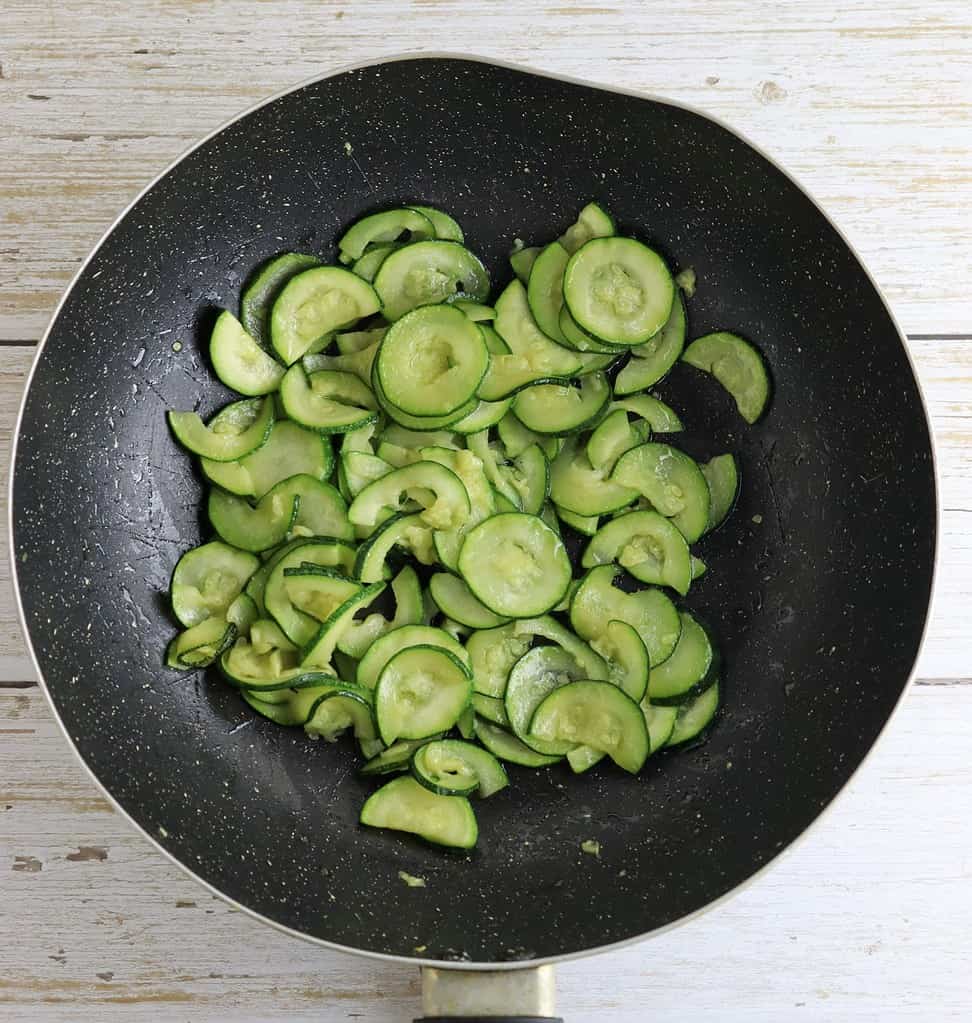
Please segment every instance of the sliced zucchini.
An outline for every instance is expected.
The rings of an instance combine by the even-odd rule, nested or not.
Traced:
[[[182,626],[190,628],[210,618],[224,618],[229,608],[261,563],[255,556],[218,541],[214,541],[195,548],[182,555],[173,573],[170,590],[173,611]]]
[[[244,635],[248,634],[251,625],[259,618],[260,612],[254,600],[244,592],[238,595],[226,610],[226,620],[236,626],[239,634]]]
[[[301,667],[330,668],[338,644],[351,626],[356,613],[371,604],[384,591],[385,583],[379,582],[365,586],[350,596],[340,605],[335,607],[327,619],[323,621],[316,634],[301,652]]]
[[[325,481],[333,470],[333,454],[329,440],[317,432],[309,431],[291,421],[278,419],[274,423],[268,439],[263,445],[237,461],[223,462],[202,458],[200,462],[202,470],[210,481],[235,494],[259,499],[279,482],[296,474],[309,475]]]
[[[528,429],[540,434],[566,434],[589,428],[600,419],[610,400],[611,393],[610,386],[603,372],[597,372],[583,377],[577,387],[567,384],[540,384],[531,386],[518,393],[513,404],[513,412]]]
[[[539,753],[554,756],[561,756],[569,752],[578,742],[539,738],[529,732],[534,712],[547,695],[555,689],[584,677],[583,672],[571,656],[558,646],[541,646],[529,650],[516,662],[510,673],[504,699],[504,703],[513,733],[524,743]]]
[[[582,517],[592,517],[617,511],[633,503],[638,496],[638,491],[630,487],[621,485],[601,471],[593,468],[584,449],[580,446],[576,437],[568,437],[560,453],[551,465],[551,498],[558,507]]]
[[[366,281],[373,284],[376,274],[386,259],[401,246],[397,242],[372,246],[358,259],[351,265],[352,272]]]
[[[259,501],[258,508],[269,500],[285,500],[292,496],[299,497],[299,506],[290,529],[296,536],[311,537],[327,537],[350,541],[354,536],[347,514],[347,505],[338,490],[330,484],[307,474],[297,474],[278,483]],[[264,551],[274,544],[263,547]]]
[[[258,270],[243,290],[240,306],[240,319],[245,330],[264,348],[270,348],[269,316],[273,303],[286,283],[298,273],[319,265],[320,261],[314,256],[296,253],[286,253],[271,259]]]
[[[435,550],[441,563],[452,571],[457,571],[460,550],[467,532],[496,511],[494,498],[481,459],[472,451],[431,446],[420,449],[421,459],[437,462],[453,472],[461,481],[469,500],[469,510],[464,520],[449,530],[437,529],[434,535]]]
[[[460,796],[476,794],[485,799],[509,785],[507,773],[495,756],[486,750],[467,742],[452,740],[435,740],[422,745],[414,753],[411,763],[411,771],[416,780],[431,791],[441,795]]]
[[[654,706],[646,699],[641,702],[641,708],[645,718],[652,753],[664,748],[672,735],[679,710],[678,706]]]
[[[567,250],[558,242],[553,242],[542,250],[534,261],[530,271],[527,292],[530,309],[539,328],[549,337],[559,343],[565,343],[559,324],[559,317],[563,302],[563,285],[564,273],[569,257]]]
[[[570,582],[571,574],[570,562],[560,537],[536,516],[516,512],[495,515],[476,526],[467,535],[459,557],[459,570],[475,596],[499,616],[514,618],[525,618],[542,614],[559,603]]]
[[[466,849],[474,847],[478,837],[478,827],[472,807],[465,797],[441,796],[431,792],[410,776],[393,779],[368,798],[362,808],[359,821],[366,826],[396,830],[414,834],[435,844]]]
[[[487,720],[509,730],[510,724],[509,719],[506,713],[504,700],[498,698],[490,697],[474,691],[472,697],[471,707],[475,713]]]
[[[313,713],[303,726],[307,735],[313,738],[322,738],[326,741],[333,742],[349,728],[353,728],[355,736],[361,744],[373,742],[376,738],[376,731],[372,709],[370,703],[358,693],[338,691],[324,694],[317,704]]]
[[[707,570],[707,565],[703,560],[693,555],[691,558],[692,578],[693,581],[704,575]]]
[[[558,505],[554,505],[558,517],[562,523],[582,534],[588,536],[592,536],[597,532],[599,520],[599,516],[581,516],[562,508]]]
[[[211,617],[203,620],[177,635],[169,644],[166,655],[166,663],[169,668],[183,669],[205,667],[217,659],[233,642],[237,634],[237,627],[221,617]]]
[[[330,570],[334,577],[333,586],[324,581],[319,585],[335,594],[325,618],[339,603],[361,590],[361,585],[347,579],[346,574],[349,561],[354,559],[354,549],[350,544],[335,540],[316,540],[295,545],[274,559],[272,567],[267,575],[262,594],[262,604],[268,614],[293,644],[303,646],[315,635],[321,618],[308,609],[304,609],[292,600],[291,592],[295,584],[288,582],[287,572],[304,567],[316,567]],[[251,639],[255,641],[256,637],[251,632]]]
[[[270,330],[273,349],[286,366],[293,364],[321,341],[337,331],[349,327],[359,319],[381,310],[381,302],[373,286],[350,271],[334,267],[315,267],[297,274],[286,283],[273,304],[270,319]]]
[[[497,425],[497,433],[507,459],[515,459],[532,445],[538,445],[549,460],[555,458],[560,449],[560,442],[558,437],[535,432],[525,426],[515,414],[510,413],[503,417]]]
[[[614,344],[633,346],[645,343],[662,328],[670,315],[675,289],[671,273],[660,255],[635,239],[611,237],[593,239],[580,247],[570,258],[564,276],[564,298],[571,315],[581,328],[599,339]]]
[[[592,355],[596,354],[609,355],[613,358],[627,351],[625,347],[609,344],[592,337],[579,326],[571,315],[567,306],[562,306],[558,320],[558,324],[563,341],[566,346],[581,353]]]
[[[359,772],[362,776],[371,776],[408,771],[410,766],[412,755],[426,742],[432,740],[400,740],[371,758],[364,765]]]
[[[342,433],[358,429],[377,419],[377,403],[371,390],[354,374],[336,371],[319,371],[308,375],[302,365],[298,363],[289,369],[280,385],[280,396],[287,416],[305,428],[315,430],[323,434]]]
[[[407,207],[422,214],[432,223],[437,239],[462,243],[464,239],[463,233],[459,224],[452,216],[432,207],[412,204]]]
[[[448,468],[438,462],[423,459],[399,469],[393,470],[363,489],[350,506],[348,516],[352,524],[372,528],[390,511],[399,511],[407,499],[425,507],[419,514],[423,524],[435,529],[454,529],[466,521],[470,513],[470,502],[468,494],[460,478]]]
[[[608,623],[613,620],[626,622],[637,630],[647,650],[651,667],[659,665],[671,655],[677,643],[681,628],[678,612],[668,597],[660,589],[650,588],[629,594],[613,586],[616,569],[610,564],[589,569],[575,593],[570,610],[570,621],[575,632],[589,642],[605,634]]]
[[[527,247],[514,250],[510,253],[509,262],[516,278],[523,284],[527,285],[533,265],[541,251],[541,247]]]
[[[678,710],[673,729],[666,743],[668,747],[676,746],[697,737],[711,724],[717,712],[720,700],[720,685],[716,683],[688,702],[681,705]]]
[[[241,400],[225,407],[206,426],[197,413],[172,411],[167,412],[169,423],[178,441],[188,450],[195,454],[213,461],[226,462],[235,461],[255,451],[269,438],[274,422],[274,402],[269,398]]]
[[[362,257],[369,246],[385,244],[407,239],[412,241],[435,238],[435,228],[429,218],[419,211],[408,207],[388,210],[367,216],[355,222],[352,226],[338,241],[341,263],[352,263]]]
[[[684,301],[680,292],[676,292],[669,318],[659,332],[644,344],[631,349],[631,359],[622,369],[615,380],[614,391],[616,396],[631,394],[652,386],[664,378],[682,353],[686,332],[686,315]]]
[[[711,683],[718,666],[715,650],[707,629],[688,612],[682,611],[680,615],[682,627],[678,642],[671,656],[664,662],[652,668],[649,679],[648,694],[652,703],[660,704],[683,703],[689,695],[696,693]]]
[[[405,626],[389,632],[376,639],[360,660],[358,666],[357,683],[370,689],[375,688],[379,677],[385,666],[393,657],[403,650],[414,647],[439,647],[453,655],[465,668],[469,669],[469,656],[462,645],[442,629],[429,626]]]
[[[502,399],[531,384],[552,379],[565,380],[576,374],[581,367],[581,360],[572,352],[547,338],[537,326],[530,312],[525,289],[519,281],[513,280],[495,302],[496,315],[495,328],[511,350],[510,355],[491,355],[489,368],[479,390],[481,400],[494,401]]]
[[[227,387],[246,395],[255,396],[267,394],[276,390],[285,372],[283,367],[266,353],[231,312],[224,310],[217,318],[210,339],[210,357],[217,376]]]
[[[515,634],[521,636],[540,637],[556,644],[572,657],[584,677],[602,680],[609,679],[609,667],[602,657],[588,645],[550,616],[543,616],[539,618],[520,620],[513,625]]]
[[[646,423],[652,433],[664,433],[679,432],[683,430],[683,426],[679,417],[668,405],[651,395],[645,394],[640,394],[614,401],[611,407],[615,409],[622,409],[639,417]]]
[[[450,431],[442,429],[432,430],[424,430],[407,428],[399,424],[393,423],[386,426],[382,433],[382,438],[388,442],[404,448],[416,450],[429,447],[451,448],[457,450],[461,449],[462,445]]]
[[[462,311],[472,321],[483,324],[495,319],[495,310],[490,306],[465,298],[455,298],[449,297],[446,301]]]
[[[575,746],[567,753],[566,758],[568,763],[575,774],[582,774],[603,760],[606,754],[589,746]]]
[[[648,500],[659,513],[672,520],[690,544],[704,533],[708,523],[710,503],[709,489],[698,465],[687,455],[669,445],[650,442],[629,450],[619,459],[611,475],[612,481],[636,491]]]
[[[473,675],[474,691],[487,697],[502,698],[505,693],[509,673],[515,663],[529,649],[534,633],[521,634],[517,630],[518,622],[485,630],[475,631],[467,638],[465,646]]]
[[[394,323],[381,342],[375,364],[375,371],[385,398],[399,409],[413,416],[444,416],[467,404],[474,397],[487,368],[490,358],[481,329],[458,309],[443,305],[416,308]]]
[[[355,576],[363,582],[368,583],[379,581],[386,572],[386,559],[395,545],[405,548],[422,564],[432,564],[435,560],[435,549],[432,530],[426,525],[420,514],[401,513],[383,521],[359,547],[354,570]]]
[[[578,215],[577,219],[560,238],[559,242],[569,255],[575,252],[593,238],[614,236],[616,229],[614,221],[610,214],[596,202],[591,202],[584,206]]]
[[[383,262],[374,279],[374,287],[381,299],[383,315],[392,323],[416,308],[440,303],[458,292],[480,302],[487,298],[490,287],[489,275],[478,257],[457,241],[427,240],[407,245],[390,254]]]
[[[381,340],[387,331],[387,327],[379,327],[366,330],[338,333],[334,340],[339,352],[343,355],[353,355],[371,347]]]
[[[429,589],[434,600],[444,614],[461,625],[478,630],[490,629],[505,623],[508,620],[493,613],[475,597],[464,581],[451,573],[436,573],[429,580]]]
[[[330,355],[319,353],[306,354],[301,361],[307,374],[311,375],[324,370],[353,374],[370,390],[373,364],[380,346],[381,341],[376,341],[372,344],[348,354]]]
[[[209,520],[217,533],[226,543],[243,550],[258,552],[276,546],[286,538],[298,514],[300,499],[298,495],[278,493],[276,488],[267,493],[254,507],[242,498],[214,487],[209,495],[207,508]]]
[[[419,625],[423,620],[423,606],[421,585],[414,569],[406,565],[390,583],[396,602],[395,614],[390,620],[376,611],[361,620],[352,621],[350,627],[338,641],[338,650],[360,660],[380,636],[406,625]]]
[[[619,408],[611,412],[604,418],[593,432],[587,442],[586,453],[593,470],[609,475],[620,456],[632,448],[647,441],[650,435],[650,431],[646,423],[630,423],[626,410]]]
[[[353,450],[341,455],[340,470],[349,499],[353,501],[367,486],[393,471],[393,467],[381,458]]]
[[[734,454],[723,454],[712,458],[708,462],[698,465],[710,491],[710,502],[708,519],[706,528],[707,532],[714,530],[728,517],[737,500],[740,484],[738,464]]]
[[[510,732],[477,715],[475,722],[475,730],[476,736],[485,748],[498,758],[521,766],[537,768],[554,764],[563,758],[538,754]]]
[[[644,716],[638,704],[613,683],[593,680],[579,680],[554,688],[539,704],[530,723],[530,734],[546,740],[586,745],[605,753],[619,766],[633,774],[640,770],[650,752],[650,744]]]
[[[550,477],[549,462],[539,445],[533,445],[522,452],[510,463],[496,466],[498,474],[508,486],[503,488],[505,493],[512,493],[516,498],[517,509],[532,515],[539,515],[546,503],[550,488]]]
[[[418,739],[446,731],[454,725],[470,701],[472,690],[469,670],[460,659],[439,646],[411,646],[396,653],[382,668],[375,687],[375,711],[382,740],[389,746],[399,738]]]
[[[497,447],[489,442],[487,430],[479,433],[468,435],[467,440],[468,449],[479,459],[484,473],[493,490],[502,496],[511,506],[512,510],[520,510],[521,496],[514,485],[512,479],[501,471],[501,461]],[[502,510],[496,503],[497,510]]]
[[[647,649],[637,630],[626,622],[611,620],[607,625],[602,635],[591,639],[591,648],[604,659],[609,668],[609,680],[618,686],[636,702],[642,701],[647,690],[649,679],[649,661]]]
[[[479,401],[473,411],[451,425],[451,429],[458,433],[463,435],[485,431],[508,415],[514,399],[512,397],[493,402]]]
[[[248,690],[241,690],[239,694],[248,705],[259,714],[281,727],[295,727],[303,723],[297,719],[297,714],[287,698],[281,701],[260,699],[258,694]],[[287,693],[287,690],[273,691],[274,696]],[[269,693],[260,695],[271,695]]]
[[[372,374],[372,386],[375,396],[386,413],[398,424],[411,431],[426,432],[440,431],[459,422],[475,411],[479,403],[476,397],[449,414],[441,416],[414,416],[398,408],[388,400],[383,391],[377,373]]]
[[[670,520],[654,511],[633,511],[607,521],[598,531],[584,550],[581,563],[584,568],[615,562],[640,581],[653,584],[670,586],[683,596],[687,593],[692,579],[691,558],[687,542],[682,534]]]
[[[687,347],[682,355],[682,361],[713,375],[733,398],[740,413],[747,422],[754,423],[761,417],[769,400],[770,390],[770,380],[766,365],[760,353],[753,345],[737,335],[727,332],[716,332],[696,339]]]
[[[332,568],[304,562],[295,567],[282,567],[283,563],[278,568],[276,576],[272,576],[265,595],[268,611],[289,639],[300,647],[312,641],[321,623],[329,619],[333,612],[362,591],[362,585]]]

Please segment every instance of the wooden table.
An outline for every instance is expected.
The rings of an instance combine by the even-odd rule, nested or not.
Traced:
[[[487,0],[280,0],[273,2],[6,0],[0,11],[0,420],[3,472],[25,372],[58,296],[90,248],[132,195],[192,142],[259,98],[309,76],[385,54],[434,47],[491,56],[688,101],[730,121],[794,171],[844,229],[883,287],[907,334],[934,420],[942,485],[942,563],[934,618],[915,684],[878,750],[813,834],[756,884],[711,914],[657,940],[560,969],[560,1003],[570,1021],[639,1021],[658,1015],[738,1021],[972,1019],[968,957],[972,940],[972,688],[970,610],[972,561],[972,22],[967,1],[762,3],[721,1],[492,3]],[[5,560],[0,581],[0,1020],[271,1020],[406,1020],[417,1010],[418,971],[321,951],[253,922],[202,891],[118,818],[70,754],[36,686],[21,638]]]

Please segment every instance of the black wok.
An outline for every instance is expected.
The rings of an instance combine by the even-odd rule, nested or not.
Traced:
[[[12,490],[13,555],[24,620],[49,699],[84,763],[131,820],[196,877],[245,909],[297,934],[343,949],[442,965],[535,964],[639,938],[697,912],[750,878],[799,836],[832,800],[867,754],[902,694],[915,660],[928,609],[936,540],[936,498],[929,426],[902,338],[870,277],[830,221],[787,175],[729,129],[682,107],[468,59],[405,58],[344,72],[299,88],[248,113],[198,146],[150,187],[111,230],[71,285],[38,355],[20,422]],[[700,287],[690,306],[690,336],[725,327],[757,340],[772,367],[776,394],[765,420],[747,428],[714,382],[680,366],[657,390],[683,414],[694,453],[738,452],[744,479],[741,502],[730,522],[702,543],[710,571],[693,589],[691,604],[717,627],[725,653],[724,708],[708,739],[690,751],[654,757],[639,778],[604,768],[576,778],[563,770],[517,771],[508,791],[478,806],[482,837],[474,854],[453,855],[357,827],[356,814],[372,784],[356,776],[351,746],[328,747],[254,717],[236,693],[207,674],[176,677],[161,667],[161,652],[175,630],[165,595],[178,553],[209,536],[200,516],[201,482],[165,427],[166,408],[197,408],[206,416],[230,398],[207,369],[204,341],[216,307],[235,307],[243,280],[260,261],[289,248],[334,257],[334,238],[362,211],[410,200],[441,206],[455,215],[500,282],[511,238],[542,239],[566,225],[589,198],[600,199],[622,226],[698,272]],[[426,878],[424,890],[403,885],[399,869]],[[585,838],[601,842],[599,859],[579,851]]]

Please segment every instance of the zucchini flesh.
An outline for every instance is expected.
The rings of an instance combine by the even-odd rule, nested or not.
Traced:
[[[710,495],[710,504],[706,531],[710,532],[722,524],[734,507],[739,491],[739,472],[737,460],[732,454],[723,454],[712,458],[699,466],[708,487]]]
[[[490,282],[488,274],[479,258],[457,241],[429,240],[408,245],[394,251],[383,262],[374,278],[374,286],[380,298],[383,315],[392,323],[418,307],[432,307],[459,293],[481,302],[488,296]]]
[[[360,813],[360,822],[368,826],[410,832],[436,844],[460,848],[472,848],[478,839],[478,828],[475,816],[469,801],[463,797],[441,796],[431,792],[409,776],[394,779],[375,792],[365,803]]]
[[[388,746],[400,738],[419,739],[447,730],[455,725],[471,698],[471,679],[468,669],[459,658],[438,646],[413,646],[397,652],[382,668],[375,687],[375,708],[381,738]]]
[[[270,260],[257,271],[242,292],[240,307],[240,319],[245,330],[264,348],[270,348],[269,316],[272,305],[280,291],[290,278],[302,271],[319,265],[319,260],[314,256],[295,253],[285,253]]]
[[[761,417],[768,403],[770,394],[770,379],[763,358],[754,346],[739,336],[728,332],[717,332],[697,339],[688,346],[682,355],[683,361],[714,376],[732,397],[740,413],[748,423],[754,423]]]
[[[169,423],[179,442],[192,453],[213,461],[226,462],[238,460],[259,448],[269,437],[274,421],[274,402],[269,399],[251,399],[227,406],[206,426],[196,412],[168,412]]]
[[[570,562],[560,537],[536,516],[514,512],[495,515],[476,526],[466,537],[459,558],[459,570],[474,595],[498,616],[524,618],[542,614],[559,603],[570,582],[571,576]]]
[[[677,291],[668,320],[658,333],[644,344],[631,349],[631,360],[622,368],[615,381],[614,390],[616,396],[632,394],[654,385],[664,378],[682,353],[686,332],[686,315],[684,302],[681,293]]]
[[[673,278],[661,256],[633,238],[593,238],[574,253],[567,264],[563,286],[566,305],[580,327],[595,337],[613,344],[632,346],[644,344],[662,328],[670,315],[675,293]]]
[[[275,352],[284,364],[289,366],[306,354],[318,343],[328,338],[336,331],[351,326],[359,319],[379,311],[381,302],[374,288],[367,282],[350,271],[334,267],[315,267],[297,274],[286,283],[273,304],[270,320],[271,341]]]
[[[217,375],[226,386],[243,394],[252,396],[268,394],[276,390],[284,373],[284,368],[270,356],[244,328],[232,313],[224,310],[217,319],[210,338],[210,357]]]
[[[393,325],[380,343],[375,368],[384,398],[400,410],[414,416],[440,416],[450,414],[473,399],[488,366],[490,357],[481,329],[460,310],[450,306],[426,306],[407,313]]]

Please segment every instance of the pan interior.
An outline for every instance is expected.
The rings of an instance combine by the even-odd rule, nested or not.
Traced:
[[[16,460],[13,510],[16,569],[27,626],[53,704],[87,765],[136,822],[194,873],[245,907],[308,936],[365,951],[476,963],[534,959],[581,951],[649,932],[694,911],[741,883],[797,836],[832,798],[867,752],[906,684],[924,625],[932,573],[935,503],[930,441],[919,394],[897,331],[866,273],[824,216],[785,175],[722,126],[677,107],[469,60],[408,59],[343,73],[289,93],[241,119],[196,149],[148,191],[114,229],[82,272],[52,326],[27,397]],[[511,788],[477,807],[482,833],[476,852],[460,856],[360,828],[353,822],[371,784],[356,777],[350,746],[328,746],[256,718],[232,691],[208,675],[175,676],[161,667],[161,652],[175,629],[165,601],[169,575],[180,552],[205,538],[199,478],[166,430],[163,411],[174,406],[210,413],[229,398],[208,370],[205,343],[217,307],[233,307],[252,267],[282,250],[317,252],[334,261],[336,235],[362,212],[410,200],[436,205],[455,215],[498,282],[508,279],[506,256],[514,237],[530,243],[555,236],[592,197],[614,213],[622,229],[655,244],[677,268],[694,267],[700,284],[691,303],[689,337],[724,327],[754,338],[769,359],[776,393],[765,421],[747,428],[714,382],[680,366],[656,391],[683,415],[692,454],[738,453],[744,478],[741,503],[727,525],[700,544],[709,569],[688,603],[716,625],[725,653],[724,710],[708,741],[689,751],[654,757],[638,778],[608,767],[575,778],[564,768],[534,772],[514,768]],[[399,870],[426,878],[422,890],[401,883]],[[587,838],[601,843],[597,859],[580,851]]]

